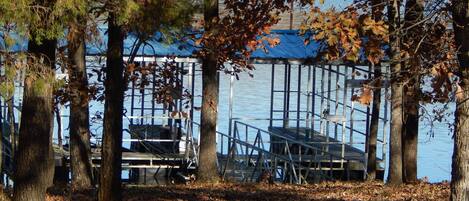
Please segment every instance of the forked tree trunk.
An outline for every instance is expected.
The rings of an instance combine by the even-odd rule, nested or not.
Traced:
[[[406,81],[404,88],[404,97],[403,102],[404,114],[404,123],[402,136],[403,144],[403,180],[408,183],[417,181],[417,157],[418,137],[419,115],[419,102],[420,80],[419,69],[420,63],[418,55],[419,50],[417,48],[420,41],[423,29],[423,24],[419,25],[418,23],[423,19],[424,1],[422,0],[407,0],[405,7],[405,14],[404,29],[408,29],[406,33],[403,37],[403,43],[409,45],[406,48],[410,56],[410,57],[407,61],[403,62],[406,73],[406,78],[411,79]]]
[[[203,58],[202,71],[202,83],[203,87],[202,91],[203,95],[202,98],[201,121],[200,147],[199,158],[199,165],[197,173],[197,178],[199,182],[211,183],[215,183],[219,181],[219,176],[216,163],[217,158],[216,153],[216,136],[217,114],[219,86],[218,74],[217,57],[215,52],[211,52]],[[209,32],[211,31],[211,21],[218,16],[218,0],[204,0],[204,12],[205,30]]]
[[[400,44],[400,39],[399,34],[395,32],[399,29],[400,19],[399,9],[401,4],[399,0],[392,0],[388,8],[389,19],[390,45],[390,58],[392,59],[390,69],[391,67],[391,120],[390,143],[389,171],[388,180],[388,184],[393,185],[398,185],[402,183],[402,145],[402,127],[403,123],[402,112],[403,112],[402,105],[403,85],[401,77]]]
[[[53,71],[55,58],[56,40],[43,40],[39,45],[34,40],[30,40],[28,47],[28,52],[33,56],[37,58],[43,57],[44,64],[34,64],[38,59],[29,62],[31,72],[26,76],[24,84],[23,101],[21,120],[22,122],[19,133],[19,141],[17,153],[15,157],[15,168],[14,201],[41,201],[45,199],[46,190],[52,183],[54,171],[54,166],[52,142],[53,120],[53,91],[52,84],[54,80]],[[40,76],[33,74],[40,73]]]
[[[452,5],[453,19],[453,25],[455,36],[455,43],[458,49],[458,58],[460,66],[460,82],[459,84],[462,89],[462,94],[457,94],[462,97],[457,100],[455,116],[454,145],[452,164],[451,193],[451,200],[458,201],[465,201],[469,200],[469,118],[469,40],[469,0],[455,0]]]
[[[105,85],[105,102],[103,138],[102,156],[100,171],[100,181],[98,197],[98,201],[118,201],[122,200],[121,191],[121,181],[122,131],[124,89],[123,68],[123,46],[124,36],[122,28],[118,23],[117,13],[110,12],[108,19],[108,33],[107,56],[105,74],[106,72]]]
[[[68,69],[70,90],[70,119],[69,123],[70,135],[70,160],[72,181],[72,190],[81,191],[93,188],[93,182],[91,156],[90,140],[89,119],[88,79],[87,81],[85,54],[85,30],[86,22],[83,20],[78,23],[72,24],[72,28],[76,31],[68,43],[69,59],[70,64]]]

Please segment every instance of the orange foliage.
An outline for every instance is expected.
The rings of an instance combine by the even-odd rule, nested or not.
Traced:
[[[369,85],[365,85],[361,88],[361,92],[360,95],[358,95],[354,94],[352,97],[352,101],[356,101],[364,105],[370,105],[372,101],[373,97],[373,93],[372,89]]]
[[[329,61],[333,61],[337,60],[358,62],[364,48],[365,54],[369,62],[378,63],[384,56],[384,52],[381,45],[389,41],[388,32],[388,28],[384,21],[376,21],[371,18],[370,13],[352,5],[343,11],[337,11],[333,8],[326,11],[322,11],[317,7],[312,7],[309,14],[307,22],[303,24],[301,29],[303,34],[311,33],[311,38],[322,43],[326,46],[325,51],[321,53],[324,57],[322,59]],[[305,44],[309,43],[310,39],[305,40]]]

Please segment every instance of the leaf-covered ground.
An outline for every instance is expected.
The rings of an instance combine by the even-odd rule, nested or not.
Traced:
[[[251,200],[259,201],[266,200],[287,200],[291,201],[302,200],[324,201],[347,200],[347,201],[358,200],[448,200],[450,191],[448,183],[442,183],[432,184],[424,182],[413,184],[409,184],[396,187],[390,187],[378,182],[327,182],[327,183],[304,185],[266,184],[239,184],[225,183],[214,185],[199,184],[181,185],[155,186],[147,187],[135,186],[127,186],[123,192],[125,201],[171,201],[175,200],[179,201],[206,200],[238,200],[242,201]],[[70,195],[49,195],[47,200],[56,201],[71,200]],[[86,195],[74,195],[73,200],[94,200],[92,194]]]

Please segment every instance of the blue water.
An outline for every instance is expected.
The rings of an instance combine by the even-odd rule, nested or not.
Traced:
[[[430,182],[439,182],[445,180],[450,180],[451,174],[451,160],[453,148],[453,143],[451,130],[449,129],[448,124],[454,121],[451,114],[454,110],[454,104],[450,104],[447,113],[449,117],[443,122],[435,122],[431,127],[428,118],[421,118],[419,126],[418,161],[418,178],[427,177]],[[268,118],[270,109],[270,95],[271,65],[256,65],[253,78],[245,74],[240,75],[240,80],[235,81],[234,88],[234,105],[233,112],[235,117]],[[228,131],[228,116],[229,84],[229,76],[223,75],[220,82],[219,129],[220,131]],[[423,105],[427,111],[437,108],[441,108],[441,105]],[[268,122],[253,122],[254,125],[267,128]],[[429,117],[430,114],[423,117]],[[389,130],[387,135],[389,136]]]
[[[454,105],[449,105],[448,113],[449,117],[443,122],[438,122],[430,126],[430,121],[426,118],[422,118],[419,127],[418,162],[418,178],[427,177],[430,182],[438,182],[450,179],[451,165],[451,160],[453,145],[450,130],[447,125],[453,122],[452,113],[454,109]],[[245,73],[239,74],[239,80],[234,81],[234,95],[233,118],[259,118],[264,119],[269,118],[270,113],[271,65],[256,65],[256,70],[252,72],[254,76],[252,77]],[[220,97],[218,112],[218,131],[228,134],[229,122],[228,110],[229,112],[230,76],[221,73],[220,82]],[[200,108],[201,100],[201,72],[196,70],[195,89],[195,106]],[[90,112],[92,115],[103,111],[103,103],[93,101],[91,105]],[[92,122],[91,129],[94,134],[100,135],[102,127],[102,121],[98,121]],[[250,120],[245,122],[256,126],[266,130],[269,122],[264,120],[254,121]],[[279,69],[280,73],[276,73],[276,80],[279,82],[275,84],[276,89],[281,88],[281,83],[283,79],[282,69],[279,64]],[[128,110],[130,106],[130,92],[128,90],[125,105]],[[424,108],[428,111],[442,106],[436,105],[425,105]],[[358,122],[354,124],[355,128],[363,130],[364,122]],[[280,97],[275,97],[274,105],[278,108],[281,104]],[[194,120],[198,122],[200,115],[199,111],[195,111],[194,116]],[[379,138],[382,138],[384,126],[380,123]],[[352,119],[364,119],[363,115],[356,113]],[[296,76],[292,73],[292,86],[296,86]],[[366,111],[366,106],[356,104],[355,107]],[[63,122],[64,127],[68,129],[68,120],[64,117]],[[124,128],[130,124],[129,119],[124,118]],[[303,74],[301,85],[308,84]],[[378,157],[380,157],[382,148],[378,147]],[[185,76],[185,86],[188,87],[187,76]],[[128,134],[124,132],[124,138],[131,138]],[[364,137],[357,137],[358,141],[364,141]],[[66,116],[68,111],[66,107],[63,114]],[[296,97],[292,96],[292,101],[296,102]],[[150,111],[146,111],[145,116],[152,113]],[[128,174],[124,173],[122,177],[126,178]],[[124,146],[129,147],[129,143],[124,143]],[[433,118],[430,114],[423,116]],[[317,79],[317,87],[321,83]],[[279,113],[275,118],[282,117]],[[302,111],[307,108],[301,106]],[[201,70],[198,64],[196,69]],[[384,112],[384,106],[380,111]],[[387,130],[387,136],[389,136],[389,130]],[[144,102],[150,103],[148,99]],[[341,95],[338,100],[342,100]],[[319,107],[315,109],[319,112]],[[69,133],[66,129],[64,132]],[[319,129],[319,124],[316,125]]]

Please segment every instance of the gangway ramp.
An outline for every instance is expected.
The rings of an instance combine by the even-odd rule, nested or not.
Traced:
[[[261,129],[255,126],[238,121],[234,121],[232,137],[219,132],[218,143],[230,145],[226,147],[219,146],[219,165],[225,179],[227,170],[232,173],[231,177],[236,180],[243,177],[243,181],[256,181],[268,172],[273,181],[277,181],[295,183],[305,183],[316,182],[324,180],[349,179],[362,179],[366,171],[364,152],[350,145],[344,144],[331,138],[326,145],[326,137],[316,134],[306,141],[306,134],[301,138],[297,138],[297,129],[291,130],[287,129],[273,128],[269,131]],[[302,132],[308,132],[304,128]]]

